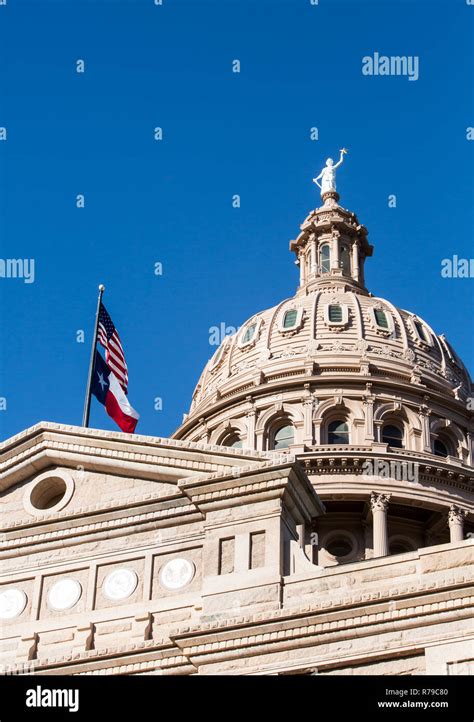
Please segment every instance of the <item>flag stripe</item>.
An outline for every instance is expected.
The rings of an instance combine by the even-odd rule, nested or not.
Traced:
[[[128,376],[126,367],[125,369],[120,363],[118,363],[116,359],[112,356],[108,354],[107,355],[107,361],[109,364],[114,366],[114,372],[116,371],[117,372],[119,376],[126,378]]]
[[[119,379],[123,385],[128,379],[127,375],[124,375],[121,370],[116,368],[114,364],[110,359],[106,359],[109,366],[115,374]]]
[[[104,305],[101,303],[99,318],[98,338],[100,343],[106,350],[106,362],[116,375],[125,393],[127,393],[128,381],[128,370],[123,349],[120,338],[112,321]]]

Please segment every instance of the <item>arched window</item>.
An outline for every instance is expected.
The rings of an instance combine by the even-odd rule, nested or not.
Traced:
[[[286,423],[279,427],[274,431],[272,439],[271,448],[274,450],[279,450],[288,448],[292,444],[294,443],[294,428],[290,423]]]
[[[241,343],[246,344],[251,342],[254,336],[256,329],[257,324],[256,323],[252,323],[252,324],[248,326],[243,335]]]
[[[320,256],[321,273],[325,274],[330,272],[330,248],[329,244],[325,244],[321,247]]]
[[[351,269],[350,252],[348,246],[344,245],[341,248],[340,260],[342,269],[344,274],[347,275],[351,275]]]
[[[348,425],[345,421],[337,420],[330,423],[328,427],[328,444],[349,444],[349,429]]]
[[[435,456],[446,457],[449,455],[449,451],[447,446],[444,442],[439,439],[434,440],[433,449]]]
[[[414,326],[417,334],[420,340],[428,344],[430,343],[430,339],[429,334],[426,328],[423,323],[421,323],[418,319],[414,319]]]
[[[226,337],[217,350],[214,355],[211,362],[211,367],[210,365],[211,370],[215,369],[220,363],[226,350],[229,338],[230,337]]]
[[[394,448],[403,448],[403,431],[397,426],[393,424],[387,424],[383,426],[382,435],[382,442],[385,443]]]
[[[242,448],[242,440],[237,432],[232,432],[222,440],[221,445],[233,448]]]
[[[288,329],[292,328],[296,325],[297,317],[298,313],[296,309],[292,309],[287,311],[286,311],[284,316],[283,323],[283,328]]]
[[[380,328],[387,329],[389,328],[388,320],[385,311],[376,308],[375,310],[374,308],[374,314],[377,326]]]

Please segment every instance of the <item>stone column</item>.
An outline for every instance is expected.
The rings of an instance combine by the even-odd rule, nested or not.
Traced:
[[[331,243],[331,269],[340,269],[340,263],[339,242],[340,234],[338,230],[334,230],[332,234]]]
[[[359,281],[359,249],[357,241],[354,241],[352,247],[352,271],[353,277],[355,281]]]
[[[379,443],[383,442],[382,441],[382,433],[383,421],[378,420],[374,422],[375,434],[375,441]]]
[[[313,421],[314,427],[314,441],[315,445],[322,445],[321,436],[322,419],[316,419]]]
[[[247,446],[252,449],[256,450],[255,437],[256,411],[253,409],[248,412],[246,416],[247,424]]]
[[[299,255],[300,273],[300,286],[304,286],[306,281],[306,261],[305,254],[303,250],[301,250]]]
[[[464,541],[464,520],[466,516],[466,511],[453,504],[450,508],[448,515],[448,521],[450,533],[450,543]]]
[[[317,271],[317,244],[316,237],[312,235],[311,244],[311,273],[316,275]]]
[[[309,446],[313,444],[312,420],[313,408],[313,399],[311,396],[303,399],[302,398],[303,404],[304,423],[303,444],[304,444]]]
[[[430,420],[430,411],[426,405],[422,405],[419,409],[419,415],[422,428],[422,439],[423,451],[430,453],[431,451],[431,443]]]
[[[379,557],[388,555],[387,511],[390,495],[376,492],[372,492],[370,500],[373,519],[373,549],[374,557]]]
[[[365,421],[365,434],[366,440],[370,441],[374,441],[374,417],[373,413],[374,409],[374,399],[368,396],[364,398]]]

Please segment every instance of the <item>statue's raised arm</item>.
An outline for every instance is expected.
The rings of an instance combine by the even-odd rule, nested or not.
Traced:
[[[340,160],[332,167],[335,169],[339,167],[343,162],[344,156],[347,152],[347,149],[343,148],[340,151]]]

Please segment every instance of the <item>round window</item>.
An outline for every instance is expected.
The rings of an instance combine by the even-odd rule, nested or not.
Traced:
[[[328,543],[327,548],[327,552],[334,557],[339,558],[345,557],[349,555],[353,551],[353,546],[351,542],[348,538],[344,537],[335,537]]]
[[[67,490],[67,486],[64,480],[58,477],[51,477],[45,479],[37,484],[33,489],[30,498],[31,503],[33,507],[39,510],[44,510],[52,508],[61,502],[65,495]]]
[[[70,500],[74,492],[74,481],[71,475],[65,470],[57,469],[45,472],[37,477],[27,488],[23,498],[23,502],[25,510],[32,515],[41,516],[48,513],[54,513],[60,510],[66,506]]]

